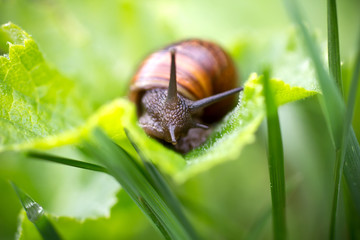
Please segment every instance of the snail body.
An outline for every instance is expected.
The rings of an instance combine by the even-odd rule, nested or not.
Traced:
[[[204,141],[209,131],[206,124],[212,124],[220,119],[236,105],[236,98],[234,94],[242,90],[242,88],[236,88],[237,76],[233,62],[223,49],[211,42],[196,39],[182,41],[171,45],[150,55],[142,63],[131,81],[130,94],[129,98],[137,104],[139,124],[147,134],[164,142],[172,143],[177,151],[187,152]]]

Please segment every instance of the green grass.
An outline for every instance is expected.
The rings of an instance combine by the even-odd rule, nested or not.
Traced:
[[[83,169],[95,171],[99,172],[108,173],[107,169],[101,166],[94,164],[80,161],[72,159],[56,156],[50,154],[38,152],[30,151],[29,151],[24,154],[28,157],[36,159],[43,160],[50,162],[52,162],[69,166]]]
[[[20,201],[22,206],[26,212],[26,214],[29,220],[34,224],[44,240],[59,240],[63,239],[61,237],[47,217],[42,207],[23,191],[19,188],[17,187],[15,183],[11,182],[12,185]]]
[[[353,117],[358,86],[359,85],[360,65],[360,32],[359,30],[358,45],[356,55],[355,66],[350,87],[349,92],[345,122],[345,128],[343,138],[343,142],[341,160],[342,165],[345,161],[345,166],[343,167],[346,181],[348,185],[346,190],[350,193],[346,196],[351,197],[347,204],[354,206],[355,214],[350,213],[350,218],[349,223],[351,235],[360,238],[360,233],[357,229],[351,222],[359,222],[360,218],[360,192],[358,187],[360,183],[360,147],[351,124]],[[333,219],[332,225],[335,225],[336,218],[335,220],[336,213],[333,212]],[[336,212],[336,209],[332,210]],[[331,233],[334,235],[336,233]]]
[[[265,70],[263,79],[265,100],[266,104],[267,125],[268,133],[268,158],[270,181],[270,186],[272,203],[273,231],[274,239],[286,239],[286,207],[285,186],[284,163],[283,147],[281,133],[279,118],[276,104],[275,102],[273,90],[271,89],[269,75],[269,70]]]
[[[155,166],[150,160],[146,158],[140,149],[136,144],[131,137],[130,133],[126,129],[125,131],[127,136],[132,145],[141,158],[142,163],[145,168],[145,172],[148,179],[164,201],[174,213],[178,217],[179,221],[190,235],[192,239],[197,239],[197,235],[191,224],[183,212],[181,204],[179,200],[172,191],[169,185],[159,171]]]
[[[167,239],[197,239],[196,233],[182,212],[180,203],[171,192],[165,181],[153,165],[140,153],[142,160],[146,167],[142,166],[122,148],[110,140],[102,131],[98,129],[94,131],[94,142],[85,143],[84,150],[92,159],[95,159],[104,165],[111,175],[120,183],[122,187],[129,195],[132,199],[163,235]],[[132,142],[133,146],[139,151],[138,147]]]
[[[346,107],[342,96],[342,85],[340,62],[339,37],[338,31],[337,14],[336,4],[335,0],[328,0],[328,44],[329,74],[325,69],[321,59],[321,55],[305,24],[299,8],[294,2],[286,1],[288,9],[290,15],[298,26],[303,36],[305,45],[316,69],[318,80],[322,90],[323,94],[322,100],[324,112],[334,145],[335,162],[334,177],[334,186],[329,234],[329,239],[335,239],[340,195],[345,159],[347,163],[347,170],[344,174],[349,174],[356,183],[359,183],[360,172],[359,165],[360,160],[358,156],[359,143],[353,133],[353,130],[351,125],[354,109],[359,76],[359,64],[358,49],[357,52],[356,65],[353,77],[351,83],[350,91]],[[353,182],[348,182],[353,196],[358,196],[356,188],[355,190]],[[353,198],[355,205],[360,205],[358,199]],[[346,147],[348,143],[351,147]]]
[[[348,104],[347,106],[342,137],[341,138],[341,145],[336,150],[335,175],[333,199],[330,226],[330,239],[335,239],[336,226],[336,222],[338,210],[338,206],[340,195],[342,179],[346,147],[348,136],[349,129],[351,124],[352,116],[352,110],[351,105]],[[335,0],[328,0],[328,9],[327,13],[328,25],[328,52],[329,70],[331,75],[337,84],[339,90],[342,94],[342,85],[340,62],[339,36],[338,29],[336,2]],[[351,99],[351,98],[356,96],[351,96],[348,100],[355,100],[355,98]]]
[[[329,70],[331,74],[335,80],[341,93],[343,92],[343,85],[341,77],[340,57],[339,40],[339,33],[338,28],[337,11],[336,0],[328,0],[327,3],[327,8],[328,36],[328,52]]]
[[[285,1],[289,14],[298,27],[302,35],[305,46],[314,66],[316,73],[317,79],[321,88],[323,94],[321,98],[321,102],[324,113],[335,148],[335,149],[339,149],[341,144],[341,138],[343,130],[343,126],[345,109],[344,103],[342,100],[341,95],[332,77],[326,69],[321,57],[322,56],[320,52],[319,48],[313,39],[309,31],[304,22],[299,6],[296,5],[294,1],[287,0]]]
[[[340,197],[341,185],[345,159],[345,156],[350,139],[351,123],[353,118],[356,96],[356,92],[358,88],[359,72],[359,67],[360,63],[359,52],[360,46],[358,45],[357,49],[356,64],[351,83],[349,93],[346,109],[342,139],[340,149],[337,150],[335,169],[335,185],[333,199],[333,203],[330,227],[330,239],[336,239],[336,222],[338,210],[338,204]],[[329,70],[333,77],[336,81],[339,89],[342,93],[342,85],[340,62],[339,39],[337,17],[336,4],[336,0],[328,0],[328,48]],[[359,158],[354,160],[359,162]],[[356,141],[352,146],[356,145]]]

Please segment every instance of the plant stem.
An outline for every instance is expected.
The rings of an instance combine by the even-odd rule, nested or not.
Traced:
[[[359,73],[359,66],[360,62],[359,55],[359,47],[358,47],[355,70],[352,79],[345,114],[341,143],[340,147],[336,149],[335,175],[334,178],[335,179],[333,200],[330,227],[330,233],[329,235],[330,239],[335,239],[336,233],[336,223],[338,212],[338,204],[340,196],[342,178],[345,160],[345,156],[350,137],[351,127],[356,97],[356,92],[358,87]],[[341,93],[342,91],[342,84],[340,62],[340,57],[339,42],[338,29],[336,7],[336,0],[328,0],[328,40],[329,44],[328,48],[329,68],[330,72],[336,81]]]
[[[339,41],[338,26],[337,13],[336,0],[328,0],[327,11],[329,12],[327,13],[328,19],[327,17],[328,25],[328,54],[329,64],[328,62],[330,73],[334,79],[337,84],[341,94],[342,92],[343,94],[343,89],[341,76],[340,57]]]
[[[336,150],[335,172],[334,180],[335,182],[333,197],[332,206],[331,218],[330,227],[330,233],[329,238],[331,239],[335,239],[337,211],[339,197],[339,193],[341,188],[341,182],[343,165],[343,161],[341,161],[342,152],[341,149],[337,149],[339,150]]]
[[[264,70],[264,89],[267,114],[268,136],[268,157],[270,181],[270,185],[272,201],[273,229],[274,239],[280,239],[278,240],[286,239],[286,229],[285,210],[286,206],[285,187],[284,164],[283,148],[279,118],[276,104],[274,99],[269,80],[269,70]]]

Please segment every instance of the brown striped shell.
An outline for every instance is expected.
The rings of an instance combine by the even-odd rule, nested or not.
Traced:
[[[176,49],[176,67],[177,89],[178,93],[190,100],[199,100],[235,88],[237,84],[237,74],[233,62],[221,47],[211,42],[195,39],[178,42],[153,53],[143,61],[132,80],[130,90],[130,99],[139,105],[144,92],[147,90],[158,88],[167,89],[169,85],[170,67],[170,49]],[[234,107],[237,97],[233,95],[204,109],[201,119],[205,122],[210,123],[218,120]]]

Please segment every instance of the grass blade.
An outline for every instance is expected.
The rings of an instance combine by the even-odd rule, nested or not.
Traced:
[[[330,72],[333,77],[339,88],[341,93],[343,92],[342,82],[341,75],[340,59],[339,38],[338,28],[337,13],[336,0],[328,0],[327,10],[328,32],[328,54],[329,68]]]
[[[304,39],[305,44],[313,61],[318,78],[323,94],[323,100],[322,100],[324,112],[328,123],[332,139],[334,143],[336,155],[335,170],[334,181],[335,179],[330,228],[330,239],[335,239],[336,221],[340,190],[343,171],[345,154],[347,150],[347,141],[349,138],[349,133],[351,131],[351,121],[353,113],[353,106],[351,101],[355,101],[356,92],[352,93],[352,97],[349,97],[350,102],[348,104],[346,109],[342,98],[340,92],[336,87],[331,75],[329,75],[323,66],[318,49],[315,43],[311,38],[309,33],[302,20],[299,8],[293,1],[285,0],[289,13],[299,27]],[[340,89],[341,88],[340,59],[338,32],[336,10],[336,4],[334,0],[328,0],[328,20],[329,24],[328,28],[329,32],[329,64],[330,70],[334,77],[337,81]],[[358,145],[357,141],[352,142]],[[352,85],[357,83],[352,81]],[[355,91],[357,88],[351,89]]]
[[[28,219],[34,224],[41,235],[45,240],[58,240],[62,239],[44,213],[44,212],[43,208],[28,195],[25,193],[20,189],[12,182],[11,183],[22,205],[26,212]]]
[[[112,141],[99,130],[98,129],[94,131],[94,135],[96,142],[92,142],[85,143],[84,150],[93,158],[104,164],[104,165],[112,176],[120,183],[123,188],[144,213],[160,231],[166,239],[192,239],[191,235],[172,211],[163,199],[153,187],[144,173],[145,172],[138,168],[141,166],[123,149]]]
[[[360,71],[360,30],[359,32],[357,48],[355,63],[355,66],[349,91],[349,96],[348,96],[346,117],[345,126],[350,128],[353,116],[355,106],[357,91],[359,83]]]
[[[277,108],[271,87],[269,81],[269,71],[265,69],[263,78],[265,99],[266,105],[267,118],[268,134],[268,156],[270,180],[272,203],[273,227],[274,239],[286,239],[286,223],[285,216],[286,218],[285,210],[286,204],[285,189],[284,160],[283,149],[279,119]]]
[[[285,4],[290,16],[297,25],[303,37],[305,47],[306,47],[314,65],[318,80],[323,93],[322,98],[320,98],[326,121],[331,134],[330,134],[336,150],[340,149],[341,145],[341,141],[343,133],[343,127],[345,112],[345,107],[340,93],[333,79],[326,69],[323,63],[319,49],[315,42],[312,38],[310,34],[303,21],[300,11],[299,7],[294,0],[285,0]]]
[[[360,183],[360,147],[355,134],[354,130],[351,127],[350,135],[348,141],[346,156],[346,159],[344,167],[344,173],[345,177],[349,190],[350,194],[355,206],[357,214],[360,216],[360,193],[359,189]]]
[[[348,230],[349,239],[360,239],[360,227],[359,229],[360,224],[360,220],[359,209],[356,209],[357,207],[349,190],[349,185],[344,183],[343,187],[344,191],[345,209],[347,226]]]
[[[146,158],[138,146],[136,145],[128,131],[125,129],[126,134],[129,140],[141,159],[151,180],[152,185],[174,213],[180,221],[184,226],[193,240],[198,238],[193,228],[182,210],[182,206],[179,200],[171,190],[168,184],[159,171],[152,163],[151,161]]]
[[[108,172],[104,167],[94,164],[76,160],[56,156],[48,154],[30,151],[26,153],[26,157],[34,158],[47,161],[61,164],[79,168],[84,169],[95,171],[99,172],[108,173]]]
[[[349,134],[351,130],[351,124],[353,117],[354,110],[356,97],[356,93],[358,86],[360,63],[360,46],[358,46],[357,51],[356,64],[355,69],[351,83],[350,90],[347,103],[346,110],[343,133],[342,137],[341,146],[339,150],[337,150],[335,168],[335,181],[332,210],[330,228],[330,239],[335,239],[336,225],[336,221],[339,198],[341,188],[342,176],[344,167],[345,157],[348,142],[354,140],[349,138]],[[337,42],[337,46],[328,46],[335,49],[329,50],[329,58],[339,58],[338,60],[333,59],[333,61],[330,67],[330,72],[340,74],[340,63],[334,63],[340,60],[340,56],[338,43],[337,22],[335,22],[337,18],[336,13],[336,4],[335,0],[329,0],[328,3],[329,4],[328,9],[333,9],[328,12],[328,22],[334,24],[328,26],[328,36],[334,38],[328,41]],[[330,51],[331,51],[333,56],[330,55]],[[359,157],[357,161],[360,161]],[[338,80],[341,82],[341,79]]]
[[[346,180],[349,193],[352,203],[351,203],[356,211],[353,213],[355,219],[360,219],[360,193],[359,189],[360,183],[360,146],[353,129],[351,126],[356,97],[356,92],[358,88],[360,73],[360,32],[359,30],[358,44],[355,63],[355,68],[352,79],[349,93],[347,107],[346,123],[345,129],[349,131],[349,134],[344,134],[344,141],[347,140],[347,142],[344,142],[344,149],[346,146],[346,153],[343,154],[345,158],[344,174]],[[350,234],[359,234],[358,230],[354,228],[350,229]],[[352,224],[350,227],[354,225]]]

